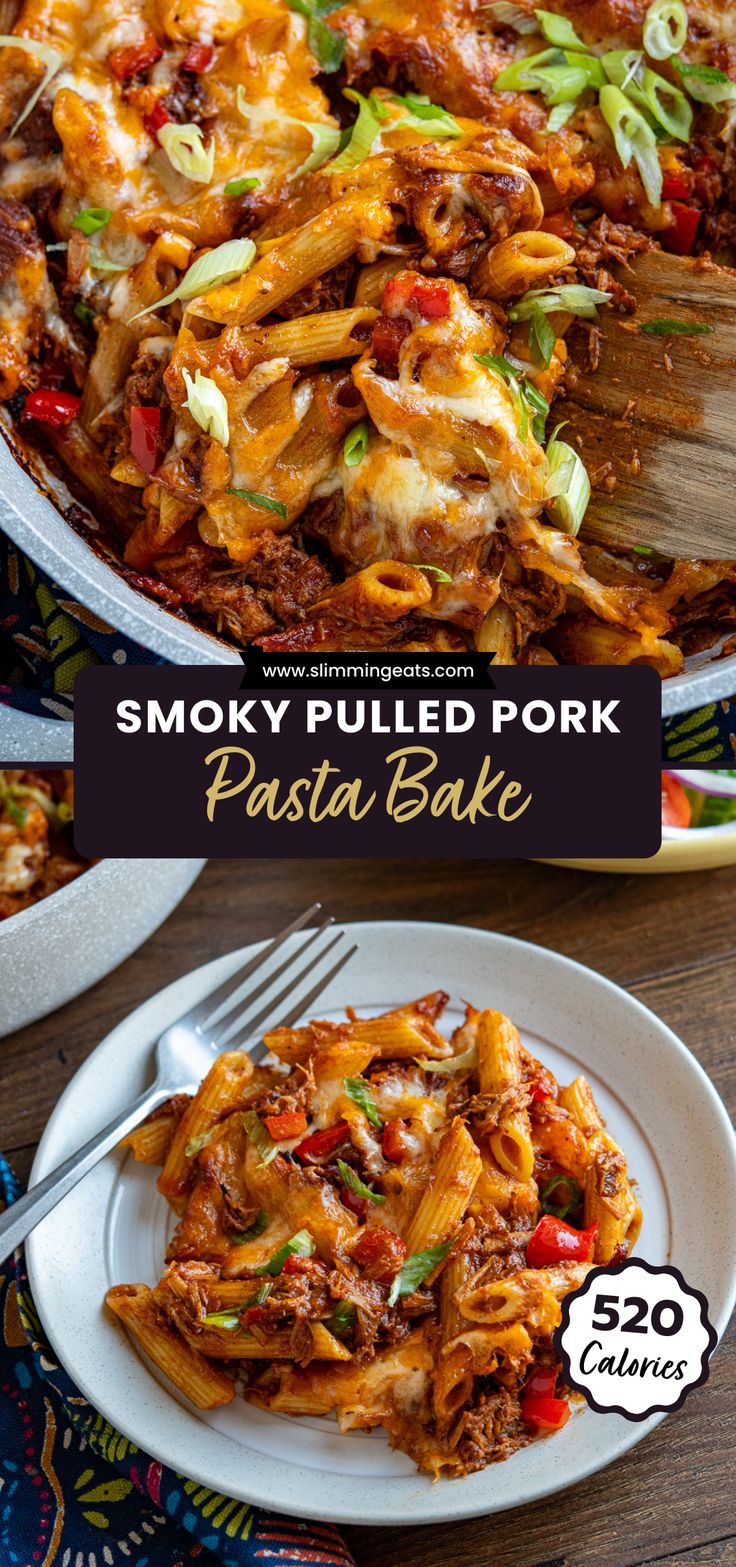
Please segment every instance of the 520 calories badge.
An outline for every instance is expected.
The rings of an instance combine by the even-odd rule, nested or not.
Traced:
[[[562,1304],[562,1322],[554,1336],[567,1385],[580,1392],[598,1413],[615,1413],[633,1421],[644,1421],[657,1412],[669,1412],[679,1407],[689,1392],[707,1380],[710,1356],[716,1344],[716,1334],[708,1318],[708,1304],[704,1295],[687,1284],[679,1270],[669,1265],[654,1266],[641,1259],[630,1258],[615,1266],[591,1270],[581,1288],[567,1295]]]

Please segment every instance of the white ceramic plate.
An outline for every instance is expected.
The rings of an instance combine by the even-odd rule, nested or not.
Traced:
[[[391,1451],[382,1433],[339,1435],[335,1424],[323,1419],[294,1420],[254,1409],[241,1400],[209,1415],[196,1411],[141,1359],[123,1332],[103,1312],[102,1299],[110,1283],[157,1280],[170,1220],[155,1187],[155,1173],[117,1154],[107,1159],[38,1227],[27,1248],[34,1297],[52,1346],[88,1399],[129,1438],[175,1469],[233,1497],[303,1516],[318,1516],[343,1523],[390,1524],[426,1523],[491,1513],[559,1491],[610,1463],[647,1434],[662,1417],[638,1424],[581,1408],[560,1434],[467,1478],[437,1483],[417,1474],[409,1458]],[[736,1275],[731,1215],[736,1205],[736,1140],[716,1091],[682,1043],[648,1010],[601,976],[549,951],[499,935],[447,925],[366,921],[349,927],[361,950],[321,999],[318,1015],[338,1017],[349,1002],[368,1014],[444,985],[452,994],[456,1017],[459,997],[499,1007],[513,1015],[531,1049],[565,1081],[585,1070],[613,1134],[622,1142],[638,1185],[646,1216],[638,1252],[653,1263],[672,1260],[709,1299],[713,1325],[722,1334],[735,1301]],[[218,959],[161,991],[108,1036],[74,1077],[49,1122],[34,1164],[33,1179],[39,1179],[141,1090],[149,1074],[151,1045],[158,1032],[250,954],[254,947]]]

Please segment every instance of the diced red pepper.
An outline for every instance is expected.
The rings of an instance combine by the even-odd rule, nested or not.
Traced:
[[[153,140],[158,140],[158,133],[164,124],[171,123],[171,117],[159,99],[151,111],[143,116],[143,122],[146,130]]]
[[[362,1198],[356,1193],[352,1192],[349,1188],[343,1186],[340,1195],[342,1204],[358,1218],[360,1222],[364,1222],[368,1209],[368,1203],[366,1199]]]
[[[399,272],[385,286],[382,304],[383,313],[393,318],[412,310],[425,320],[446,319],[450,314],[450,293],[446,283],[433,280],[413,272]]]
[[[138,43],[114,50],[108,56],[107,63],[112,73],[120,80],[124,80],[150,68],[163,55],[163,49],[153,33],[148,31]]]
[[[287,1141],[304,1133],[307,1128],[307,1118],[303,1112],[285,1112],[264,1117],[264,1122],[274,1142]]]
[[[340,1119],[333,1125],[318,1131],[305,1139],[296,1146],[293,1151],[294,1156],[303,1162],[308,1163],[316,1162],[330,1155],[349,1138],[349,1126],[346,1120]]]
[[[385,1226],[376,1224],[365,1229],[351,1252],[352,1259],[357,1262],[369,1277],[385,1281],[392,1279],[402,1266],[407,1254],[406,1244],[402,1237]]]
[[[153,476],[159,463],[161,452],[162,420],[162,410],[157,407],[134,407],[131,412],[130,423],[130,447],[132,455],[146,474]]]
[[[690,194],[690,191],[687,184],[680,175],[672,173],[664,175],[662,190],[662,199],[667,200],[686,200]]]
[[[405,1135],[405,1123],[400,1119],[393,1119],[386,1122],[384,1126],[382,1141],[382,1150],[385,1158],[399,1164],[408,1151],[408,1147]]]
[[[180,69],[197,74],[202,74],[208,69],[212,62],[214,55],[214,47],[208,44],[196,43],[190,46],[181,63]]]
[[[23,421],[35,420],[55,428],[66,426],[74,419],[81,405],[81,397],[77,395],[55,389],[48,388],[31,392],[26,400],[22,416]]]
[[[521,1399],[520,1404],[522,1419],[533,1428],[541,1430],[559,1430],[565,1425],[570,1416],[570,1410],[566,1400],[557,1398],[529,1396]]]
[[[262,1305],[256,1305],[247,1309],[244,1314],[244,1320],[248,1326],[255,1325],[265,1325],[270,1320],[268,1310]]]
[[[595,1241],[598,1231],[597,1222],[583,1230],[577,1230],[562,1220],[546,1213],[540,1220],[527,1243],[526,1256],[528,1265],[532,1267],[545,1267],[566,1261],[591,1261],[593,1254]]]
[[[540,1067],[535,1077],[527,1085],[533,1102],[539,1102],[556,1096],[556,1085],[552,1076],[544,1068]]]
[[[563,239],[567,239],[576,232],[576,224],[569,209],[565,208],[556,212],[545,214],[540,225],[541,230]]]
[[[662,231],[661,238],[662,245],[668,252],[680,255],[687,255],[691,253],[702,215],[700,209],[676,201],[672,203],[673,225]]]
[[[525,1383],[520,1402],[520,1409],[523,1420],[535,1429],[559,1430],[569,1418],[570,1412],[566,1399],[554,1397],[554,1393],[557,1377],[557,1369],[539,1366],[532,1370]]]

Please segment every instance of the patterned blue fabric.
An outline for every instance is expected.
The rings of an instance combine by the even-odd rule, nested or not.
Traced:
[[[354,1561],[337,1531],[330,1525],[276,1517],[222,1495],[164,1467],[117,1432],[86,1401],[46,1345],[30,1292],[21,1253],[0,1268],[0,1562],[3,1567],[184,1567],[192,1561],[203,1567],[353,1567]],[[5,1159],[0,1154],[0,1209],[16,1200],[21,1188]]]
[[[73,684],[78,670],[90,664],[163,664],[167,662],[151,654],[69,598],[65,591],[16,550],[11,541],[0,531],[0,701],[33,715],[70,720],[73,716]],[[22,679],[3,680],[3,670],[9,673],[13,668],[21,670]]]
[[[696,711],[676,716],[665,721],[663,727],[663,760],[670,765],[706,765],[717,768],[736,766],[736,696],[705,705]]]

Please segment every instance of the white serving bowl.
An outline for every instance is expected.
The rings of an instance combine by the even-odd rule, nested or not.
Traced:
[[[96,983],[140,947],[181,901],[206,863],[205,859],[104,859],[54,893],[0,923],[0,1037],[42,1018]]]

